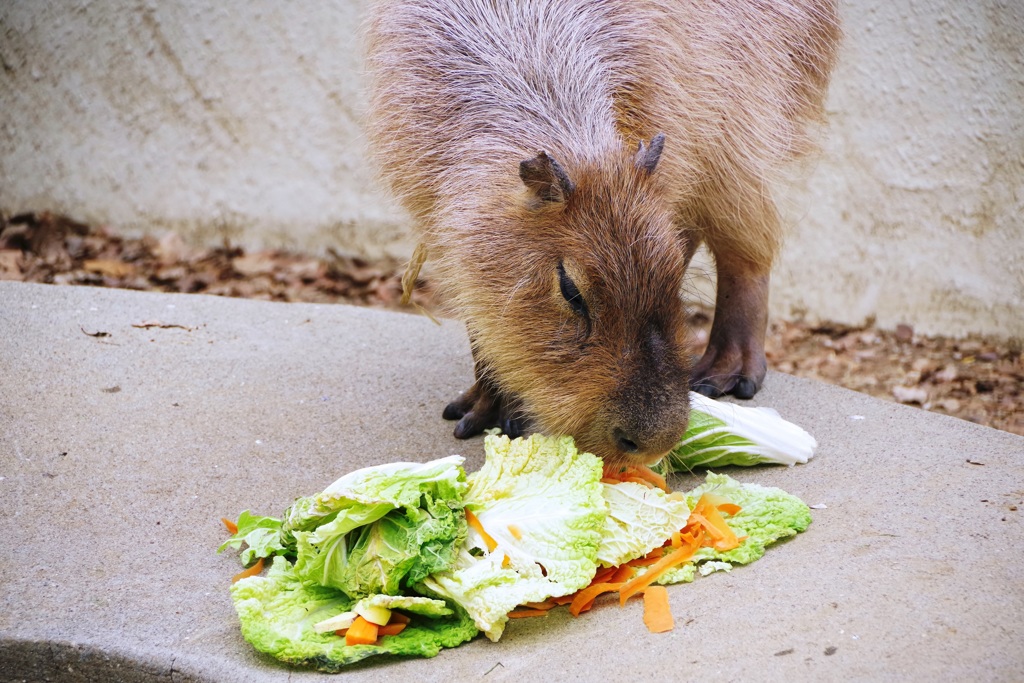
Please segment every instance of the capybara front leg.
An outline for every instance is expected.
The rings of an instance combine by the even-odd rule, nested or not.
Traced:
[[[454,437],[461,439],[466,439],[481,433],[486,429],[498,427],[511,439],[520,436],[526,431],[527,423],[520,410],[519,401],[502,393],[478,363],[476,367],[476,382],[466,391],[445,407],[442,417],[447,420],[458,420],[454,430]]]
[[[764,348],[764,340],[767,323],[767,309],[769,276],[732,268],[727,264],[719,264],[715,314],[706,351],[693,370],[691,384],[694,390],[710,397],[732,394],[739,398],[751,398],[761,388],[767,367]]]

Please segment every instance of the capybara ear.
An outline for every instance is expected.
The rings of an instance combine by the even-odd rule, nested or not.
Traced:
[[[665,133],[659,133],[652,138],[649,146],[645,145],[644,141],[640,141],[638,149],[634,159],[637,167],[649,174],[653,173],[658,163],[664,147],[665,137]]]
[[[539,200],[547,202],[564,202],[576,188],[564,169],[558,162],[544,151],[540,151],[536,157],[521,162],[519,166],[519,174],[525,185]]]

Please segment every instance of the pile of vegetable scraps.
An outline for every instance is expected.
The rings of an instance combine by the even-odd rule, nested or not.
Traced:
[[[483,634],[498,641],[509,618],[542,617],[563,604],[574,617],[590,610],[604,593],[617,593],[620,604],[642,595],[645,625],[654,633],[673,629],[667,586],[759,559],[769,544],[805,530],[812,520],[807,505],[783,491],[708,472],[705,483],[688,493],[670,492],[662,475],[645,467],[606,468],[596,456],[577,451],[571,438],[532,437],[518,440],[492,434],[485,438],[485,462],[480,471],[467,475],[460,455],[422,463],[390,463],[350,472],[316,495],[297,499],[280,519],[242,512],[237,521],[223,520],[232,535],[219,549],[238,548],[245,570],[235,577],[231,592],[245,639],[257,649],[288,663],[334,672],[370,656],[385,654],[431,656]],[[807,433],[764,408],[742,408],[693,395],[691,427],[677,449],[660,464],[661,473],[720,465],[807,462],[817,445]]]

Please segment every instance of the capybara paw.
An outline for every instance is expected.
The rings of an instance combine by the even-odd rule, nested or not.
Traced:
[[[490,384],[478,381],[472,387],[446,406],[442,415],[445,420],[458,420],[454,430],[454,437],[461,439],[466,439],[479,434],[487,429],[498,427],[511,438],[521,436],[526,430],[527,422],[518,409],[518,401],[511,400],[496,391]]]
[[[744,354],[740,349],[727,349],[724,353],[710,346],[694,369],[691,376],[691,390],[712,398],[716,398],[729,393],[739,399],[751,399],[761,387],[766,371],[766,361],[762,350]]]

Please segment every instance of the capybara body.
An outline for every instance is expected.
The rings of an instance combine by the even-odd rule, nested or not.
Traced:
[[[707,393],[751,397],[763,380],[768,275],[780,241],[779,219],[768,189],[781,164],[810,148],[809,124],[818,119],[839,36],[835,5],[828,1],[718,0],[381,0],[373,4],[367,30],[371,99],[367,120],[371,148],[389,186],[418,223],[439,284],[453,311],[466,322],[476,363],[476,385],[446,408],[445,417],[459,420],[455,434],[464,438],[496,424],[515,434],[526,421],[545,432],[574,435],[580,447],[612,460],[650,462],[671,449],[687,426],[689,385]],[[681,291],[686,266],[702,241],[714,255],[718,277],[716,312],[707,352],[695,364],[690,361]]]

